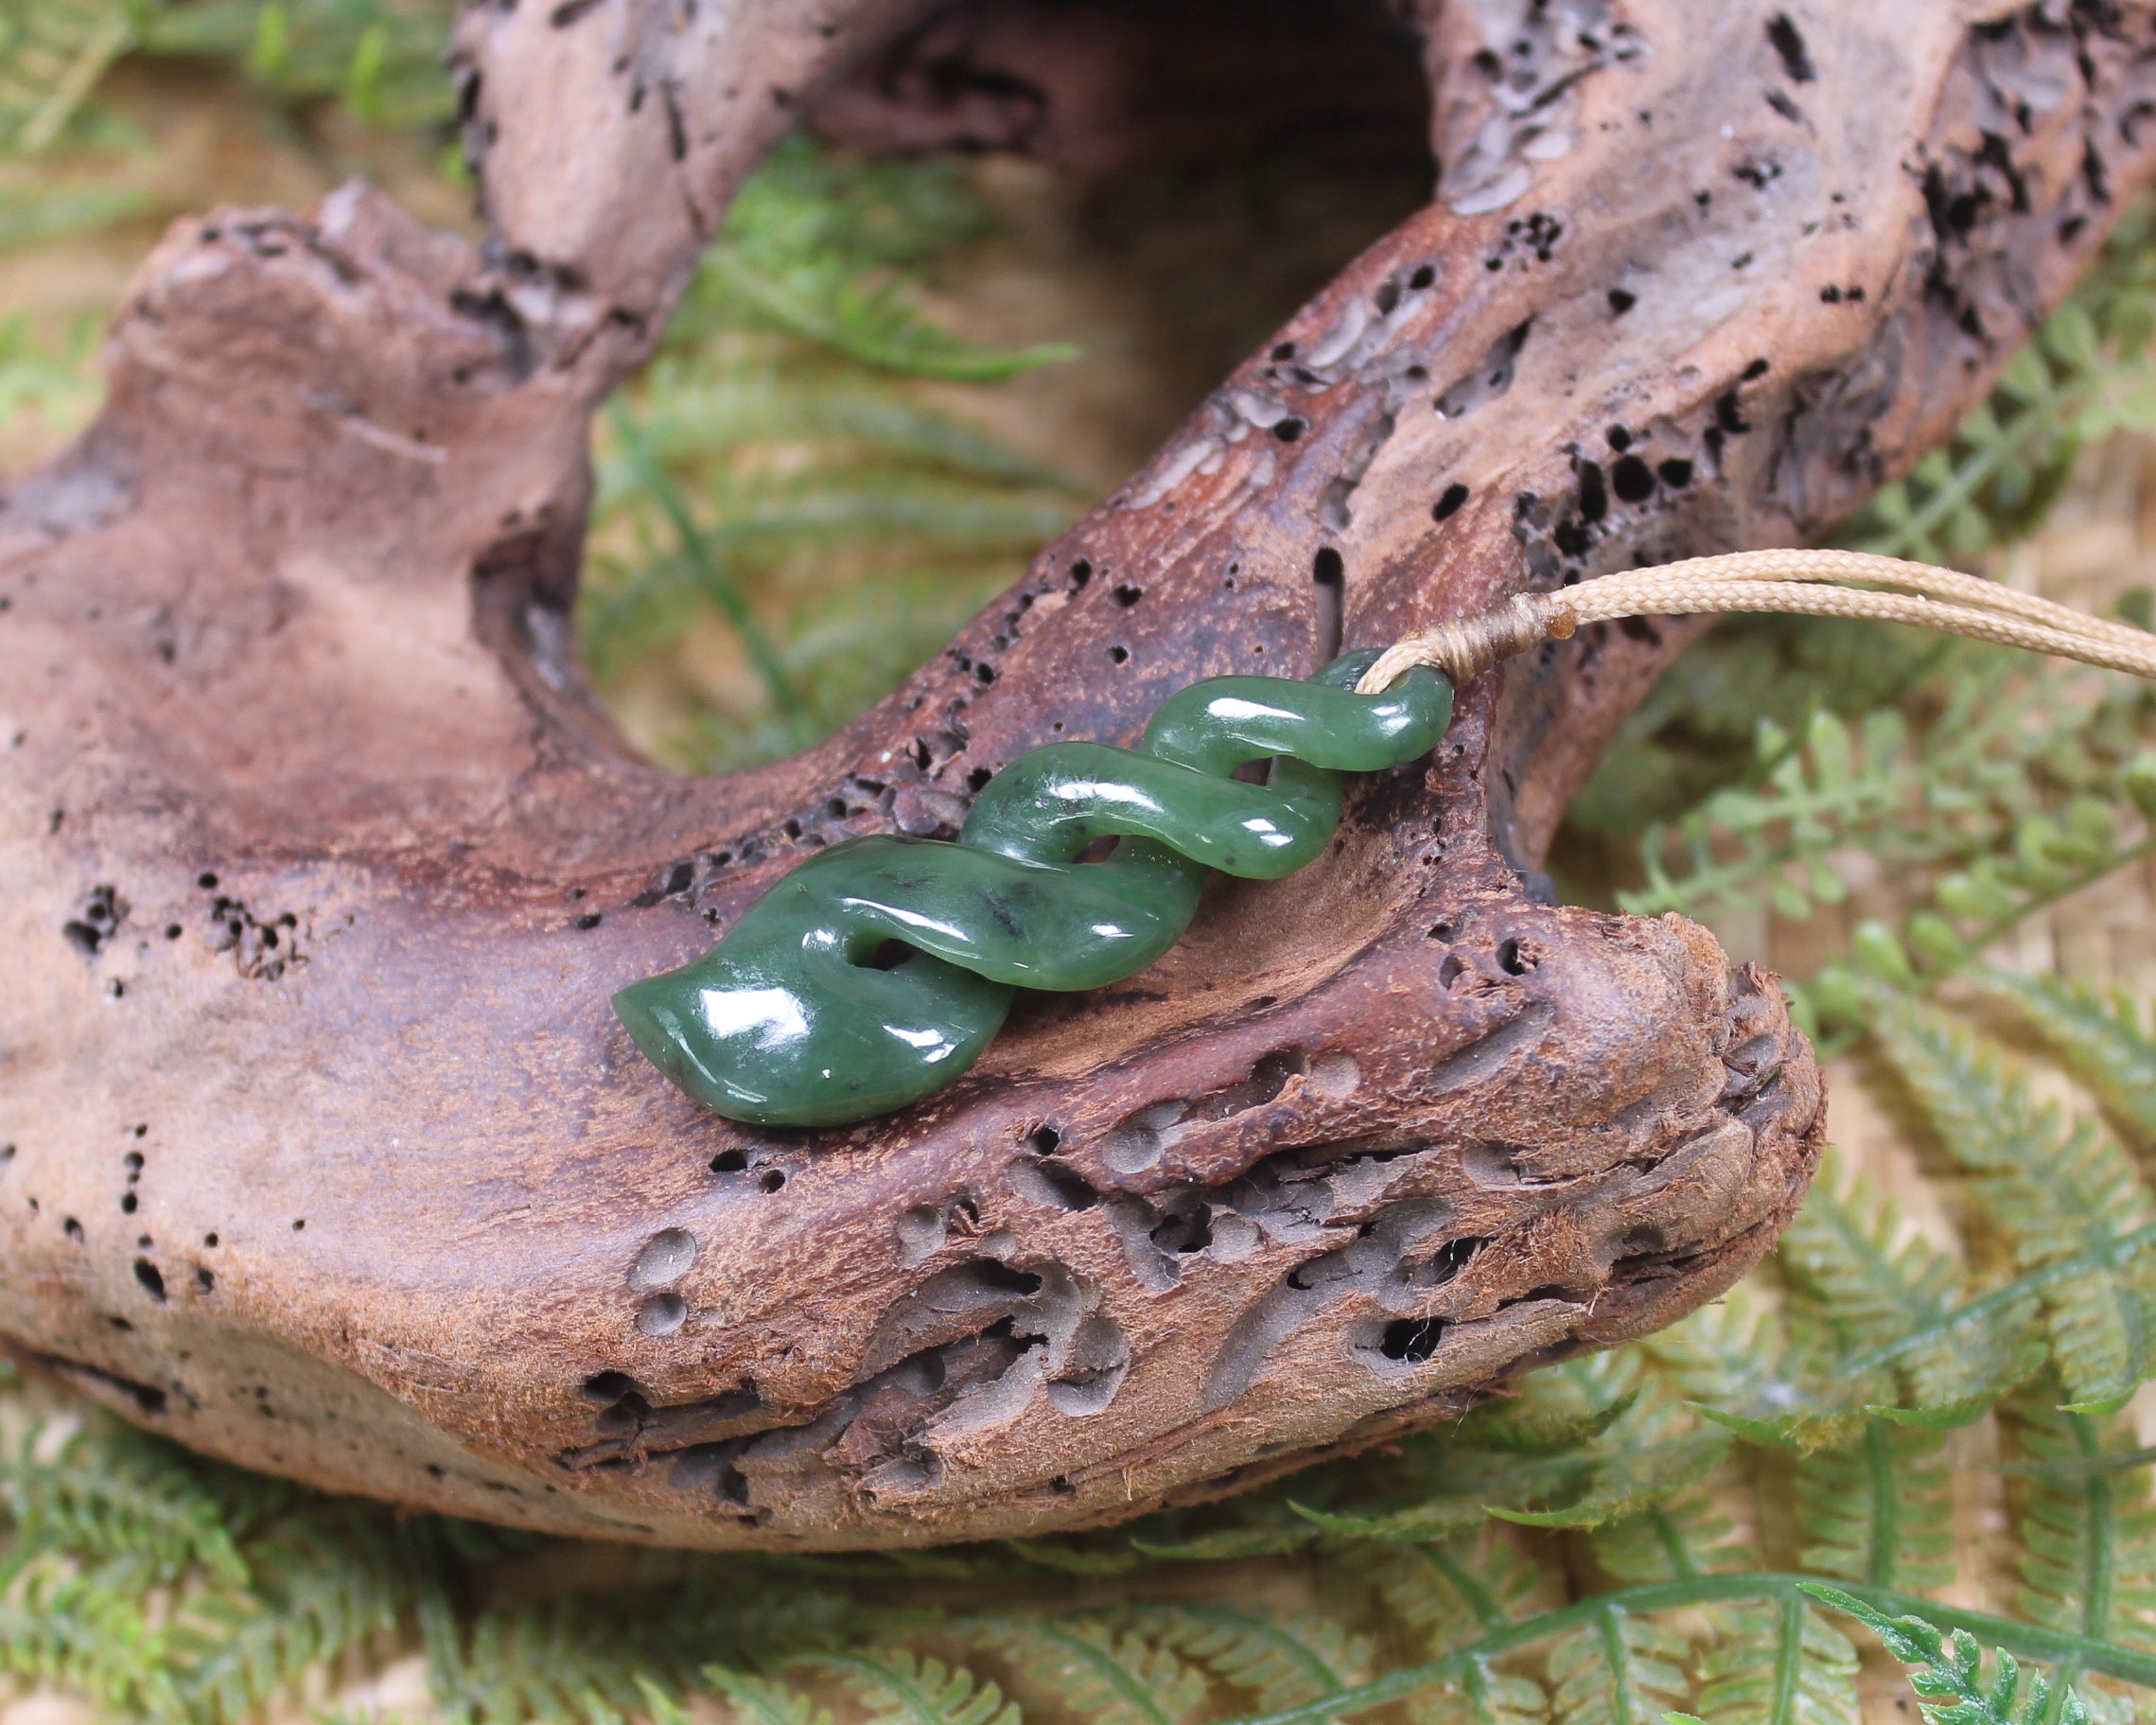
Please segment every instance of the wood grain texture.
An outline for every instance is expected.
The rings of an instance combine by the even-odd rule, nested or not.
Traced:
[[[1558,815],[1683,633],[1661,624],[1596,630],[1480,679],[1429,766],[1361,781],[1332,857],[1288,883],[1220,886],[1167,960],[1113,991],[1029,1003],[973,1074],[928,1106],[845,1133],[753,1134],[699,1114],[640,1062],[605,1008],[612,988],[690,957],[807,849],[862,832],[941,833],[983,775],[1055,736],[1129,740],[1167,693],[1218,671],[1292,673],[1534,582],[1814,534],[1945,434],[2069,280],[2147,167],[2156,34],[2147,7],[1454,3],[1427,20],[1439,196],[1345,271],[938,660],[845,733],[795,761],[714,783],[666,779],[630,757],[587,695],[570,644],[592,406],[646,351],[733,186],[781,130],[828,96],[852,136],[910,136],[905,79],[858,80],[968,18],[897,4],[526,5],[469,13],[459,61],[496,241],[476,252],[354,187],[306,215],[230,211],[174,228],[115,323],[110,407],[82,442],[0,503],[0,1327],[15,1352],[190,1444],[331,1487],[530,1525],[701,1545],[894,1545],[1093,1524],[1245,1485],[1444,1417],[1524,1365],[1662,1325],[1728,1285],[1767,1245],[1802,1193],[1823,1128],[1819,1077],[1771,984],[1693,925],[1550,906],[1534,868]]]

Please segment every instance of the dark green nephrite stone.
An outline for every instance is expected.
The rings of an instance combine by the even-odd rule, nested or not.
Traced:
[[[683,1090],[722,1116],[747,1122],[809,1127],[846,1124],[903,1108],[939,1090],[967,1069],[1002,1025],[1016,987],[1073,992],[1103,986],[1150,965],[1179,939],[1193,916],[1206,869],[1264,880],[1289,874],[1322,854],[1341,818],[1340,773],[1398,766],[1430,750],[1449,724],[1453,690],[1438,673],[1416,668],[1377,696],[1352,693],[1374,653],[1338,660],[1309,682],[1253,677],[1209,678],[1175,695],[1155,713],[1137,751],[1076,741],[1039,748],[1007,766],[980,793],[955,843],[868,836],[817,852],[757,902],[704,959],[622,990],[613,1005],[639,1047]],[[1106,859],[1079,864],[1078,856],[1104,836],[1119,840]],[[1231,777],[1240,766],[1271,760],[1263,785]]]

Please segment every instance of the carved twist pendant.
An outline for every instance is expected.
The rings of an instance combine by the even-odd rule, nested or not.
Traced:
[[[1450,720],[1454,691],[1441,675],[1418,666],[1379,695],[1352,693],[1377,654],[1365,650],[1338,659],[1307,682],[1251,676],[1208,678],[1177,693],[1156,711],[1136,751],[1083,741],[1053,744],[1023,755],[984,786],[955,843],[876,836],[843,842],[813,856],[758,902],[704,959],[621,990],[613,1006],[641,1051],[685,1092],[724,1117],[763,1124],[813,1127],[850,1123],[909,1106],[956,1080],[1000,1030],[1017,987],[1073,992],[1102,987],[1154,963],[1189,926],[1208,868],[1249,879],[1278,879],[1313,862],[1334,836],[1342,807],[1339,774],[1400,766],[1433,748]],[[1263,785],[1235,778],[1237,768],[1271,759]],[[1080,859],[1106,839],[1113,852],[1096,862]]]

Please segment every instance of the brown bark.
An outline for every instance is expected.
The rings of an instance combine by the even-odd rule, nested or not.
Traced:
[[[1682,634],[1660,625],[1595,632],[1480,679],[1432,765],[1359,783],[1335,854],[1303,879],[1215,890],[1191,935],[1158,969],[1094,996],[1031,1002],[972,1076],[934,1103],[847,1133],[752,1134],[701,1115],[637,1058],[606,1009],[612,988],[689,957],[806,849],[860,832],[931,830],[981,776],[1054,735],[1126,738],[1184,681],[1228,669],[1289,672],[1536,581],[1814,534],[1946,431],[2070,279],[2148,163],[2149,9],[1653,1],[1446,5],[1427,29],[1441,195],[1344,273],[941,657],[847,732],[796,761],[717,783],[667,780],[629,757],[585,695],[569,644],[592,406],[645,352],[735,183],[803,108],[874,66],[903,66],[924,9],[897,0],[751,0],[694,11],[605,0],[478,9],[462,34],[471,126],[499,241],[482,255],[353,189],[307,216],[229,212],[172,231],[115,324],[110,408],[82,443],[0,504],[0,820],[1,1326],[17,1352],[190,1444],[333,1487],[531,1525],[710,1545],[907,1543],[1086,1524],[1236,1487],[1440,1417],[1519,1366],[1662,1325],[1725,1287],[1765,1248],[1803,1190],[1822,1128],[1818,1074],[1772,987],[1691,925],[1547,906],[1532,872],[1564,803]]]

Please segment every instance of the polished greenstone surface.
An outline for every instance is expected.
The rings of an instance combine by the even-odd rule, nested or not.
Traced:
[[[677,1085],[720,1115],[753,1123],[814,1127],[850,1123],[908,1106],[955,1080],[1001,1028],[1016,987],[1072,992],[1100,987],[1148,966],[1178,940],[1194,914],[1206,869],[1264,880],[1289,874],[1321,855],[1341,818],[1340,773],[1401,766],[1431,749],[1450,721],[1452,688],[1434,671],[1412,670],[1380,696],[1356,695],[1351,686],[1376,656],[1365,651],[1338,660],[1310,681],[1236,676],[1199,682],[1163,703],[1136,751],[1075,741],[1039,748],[1007,766],[979,794],[956,843],[880,836],[844,842],[814,854],[756,903],[704,959],[622,990],[613,1005],[640,1048]],[[1273,763],[1264,785],[1232,778],[1235,769],[1261,759]],[[1078,862],[1087,848],[1109,836],[1120,840],[1102,861]]]

